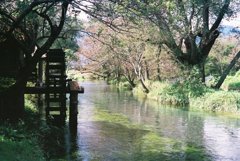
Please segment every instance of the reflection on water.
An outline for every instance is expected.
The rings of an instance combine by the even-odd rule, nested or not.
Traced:
[[[84,82],[80,84],[85,87],[85,93],[79,96],[79,109],[78,124],[75,129],[67,129],[65,132],[65,144],[64,142],[65,155],[59,156],[63,159],[69,160],[90,161],[117,161],[140,160],[193,160],[221,160],[225,161],[229,160],[240,160],[240,120],[221,117],[212,116],[201,113],[183,111],[179,109],[164,107],[155,102],[144,99],[138,100],[132,96],[131,92],[120,92],[116,89],[108,86],[103,82]],[[151,132],[145,129],[133,128],[116,123],[110,123],[106,121],[94,121],[94,111],[97,107],[114,113],[118,113],[127,116],[131,123],[145,126],[150,128]],[[151,141],[149,138],[165,142],[165,144],[159,144]],[[202,151],[196,151],[195,147],[199,148]],[[168,138],[168,140],[161,140],[161,138]],[[148,150],[154,146],[153,150]]]

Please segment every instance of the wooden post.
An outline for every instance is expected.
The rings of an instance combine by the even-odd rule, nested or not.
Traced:
[[[70,96],[70,101],[69,116],[69,120],[70,126],[72,126],[77,125],[77,121],[78,109],[78,93],[80,89],[79,85],[77,81],[71,81],[69,82]]]
[[[43,85],[43,60],[41,59],[38,64],[38,74],[37,85],[35,86],[39,87],[42,87]],[[42,106],[43,104],[43,99],[42,94],[39,93],[38,96],[38,107]]]

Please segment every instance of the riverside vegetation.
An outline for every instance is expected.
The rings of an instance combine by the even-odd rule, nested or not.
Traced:
[[[147,84],[150,90],[150,92],[146,94],[140,85],[133,89],[133,93],[136,95],[147,95],[148,98],[158,101],[163,104],[167,104],[176,107],[181,107],[184,109],[200,111],[205,111],[218,113],[225,114],[229,114],[239,116],[240,112],[240,95],[239,91],[240,87],[240,72],[238,72],[233,76],[228,76],[226,80],[223,85],[222,89],[215,89],[207,86],[196,80],[188,81],[190,80],[184,81],[178,81],[174,83],[166,82],[168,81],[162,82],[154,82],[148,81]],[[211,86],[211,82],[209,82],[209,86]]]
[[[25,110],[24,115],[21,119],[12,121],[13,120],[1,120],[0,125],[0,161],[17,161],[15,160],[23,161],[43,161],[49,159],[49,155],[47,151],[45,151],[46,147],[46,141],[52,143],[56,148],[60,145],[53,141],[48,141],[48,138],[52,137],[56,138],[60,137],[57,135],[63,131],[59,128],[46,123],[45,121],[42,121],[39,111],[36,107],[36,98],[32,95],[25,95]],[[0,90],[4,90],[10,86],[14,81],[9,78],[0,78]]]
[[[26,107],[24,119],[17,121],[19,122],[11,123],[7,122],[9,121],[1,122],[0,127],[0,160],[5,161],[14,161],[18,160],[31,161],[41,161],[45,160],[44,152],[43,152],[42,148],[39,143],[40,138],[43,133],[39,132],[42,130],[39,125],[40,125],[39,116],[36,109],[34,109],[33,103],[27,100],[25,102],[25,109]]]
[[[240,73],[238,70],[233,76],[228,76],[223,84],[221,89],[216,89],[212,88],[213,84],[215,83],[213,78],[207,81],[206,84],[202,83],[199,79],[195,79],[185,78],[180,81],[171,82],[169,81],[153,81],[149,80],[145,82],[147,87],[149,88],[149,93],[145,93],[140,83],[133,88],[132,88],[127,80],[123,78],[119,82],[115,79],[109,80],[108,83],[119,86],[119,88],[125,89],[132,90],[134,95],[138,97],[143,97],[147,96],[147,98],[157,101],[163,104],[184,109],[198,111],[204,111],[225,114],[229,114],[233,117],[234,116],[239,117],[240,111],[240,92],[239,94],[240,86]],[[81,74],[78,72],[71,71],[75,77],[81,77]],[[96,79],[95,77],[91,79]]]
[[[46,124],[46,121],[41,119],[41,115],[36,107],[36,103],[32,100],[34,96],[30,95],[25,98],[25,112],[24,116],[21,120],[14,122],[7,120],[0,123],[0,161],[17,161],[15,160],[23,161],[37,161],[54,160],[56,155],[62,150],[62,141],[65,141],[62,138],[64,131],[64,126],[63,128],[50,124]]]

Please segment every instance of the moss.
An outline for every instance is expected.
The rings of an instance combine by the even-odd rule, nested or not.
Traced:
[[[146,161],[167,160],[194,160],[199,161],[206,160],[210,160],[210,157],[206,154],[205,150],[200,147],[197,147],[191,144],[184,144],[183,142],[172,139],[165,137],[160,136],[153,132],[148,133],[142,137],[136,145],[137,148],[133,160]]]
[[[177,142],[171,139],[163,137],[161,137],[156,134],[152,132],[151,132],[147,134],[142,138],[141,142],[143,146],[142,147],[142,151],[144,152],[148,151],[155,152],[162,151],[162,152],[169,150],[174,150],[170,147],[173,147]]]
[[[122,124],[129,124],[129,121],[127,117],[123,115],[116,113],[111,113],[111,112],[106,110],[102,110],[98,109],[99,110],[95,110],[94,120],[97,121],[103,121],[114,122]]]
[[[130,121],[128,117],[122,114],[117,113],[113,113],[107,110],[99,109],[101,108],[96,108],[94,112],[95,112],[93,119],[95,121],[109,122],[110,123],[119,124],[123,126],[126,126],[128,128],[141,128],[141,126],[136,124],[134,124]]]
[[[135,138],[133,144],[131,158],[130,160],[135,161],[146,161],[167,160],[194,160],[199,161],[206,160],[210,160],[208,155],[206,154],[204,149],[189,143],[185,143],[181,141],[166,137],[161,136],[154,131],[154,128],[137,124],[133,124],[127,117],[121,114],[113,113],[109,111],[98,108],[95,111],[94,121],[101,123],[106,129],[102,131],[106,131],[107,128],[108,136],[112,133],[116,134],[118,130],[122,129],[120,133],[124,136],[127,134],[127,136],[131,135]],[[126,154],[116,154],[118,158],[122,158],[122,160],[129,160],[129,156],[126,156]]]

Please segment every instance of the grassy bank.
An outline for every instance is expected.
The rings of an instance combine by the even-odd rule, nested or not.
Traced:
[[[188,106],[188,109],[196,111],[197,110],[201,111],[205,111],[219,113],[224,113],[231,114],[239,116],[240,112],[240,94],[238,91],[228,90],[230,91],[219,90],[215,90],[197,82],[178,82],[174,83],[164,82],[148,82],[147,84],[149,88],[150,92],[147,94],[143,94],[141,86],[137,86],[133,91],[134,94],[138,96],[147,95],[148,98],[158,101],[163,104],[171,105],[177,107],[184,107]],[[233,86],[230,80],[229,86]]]
[[[19,121],[19,122],[12,124],[8,123],[7,121],[3,122],[1,122],[0,127],[0,160],[3,161],[41,161],[45,160],[44,153],[39,143],[39,138],[41,134],[42,133],[38,133],[39,131],[40,123],[38,114],[36,110],[34,109],[32,104],[28,101],[26,101],[26,111],[24,119]]]

